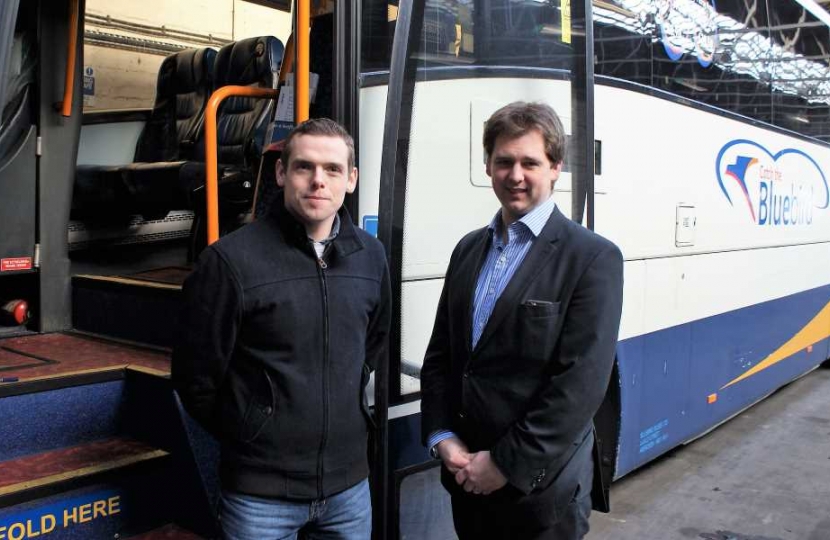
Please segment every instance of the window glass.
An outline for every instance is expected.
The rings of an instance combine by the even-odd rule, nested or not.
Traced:
[[[758,0],[596,0],[594,4],[596,73],[641,83],[752,118],[826,140],[830,98],[830,68],[828,64],[828,27],[793,0],[769,2]]]
[[[770,75],[759,60],[765,56],[770,47],[766,6],[765,2],[753,2],[748,4],[742,0],[724,0],[718,2],[712,31],[715,35],[712,41],[715,51],[711,66],[711,84],[699,99],[705,102],[763,122],[771,122],[771,102]],[[686,96],[695,100],[694,94]]]
[[[238,0],[219,2],[208,0],[179,0],[172,2],[161,0],[86,0],[84,42],[84,111],[142,108],[153,107],[158,70],[165,57],[184,49],[211,47],[218,49],[225,44],[240,39],[263,35],[274,35],[285,42],[290,34],[291,22],[289,13],[271,7]]]
[[[561,0],[501,0],[475,3],[471,0],[427,0],[424,14],[421,42],[422,65],[473,65],[535,67],[570,69],[572,62],[572,39],[569,3]]]
[[[383,71],[389,69],[395,25],[397,18],[397,5],[383,0],[367,0],[362,4],[361,41],[361,72]]]
[[[781,2],[771,15],[770,32],[772,44],[770,57],[773,109],[773,123],[782,127],[800,132],[830,143],[830,72],[830,28],[796,3]]]
[[[593,10],[594,25],[595,69],[596,74],[623,79],[647,86],[652,85],[652,43],[655,39],[655,21],[652,13],[646,10],[637,11],[627,8],[624,1],[594,1]]]
[[[474,0],[426,0],[422,22],[419,55],[421,67],[449,65],[479,65],[526,66],[570,69],[573,52],[569,2],[565,0],[503,0],[474,2]],[[397,4],[371,0],[363,3],[362,18],[362,53],[361,72],[388,70],[397,15]]]

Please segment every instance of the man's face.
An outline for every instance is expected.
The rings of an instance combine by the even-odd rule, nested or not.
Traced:
[[[287,209],[306,226],[307,232],[316,240],[325,239],[330,232],[334,216],[343,204],[346,193],[352,193],[356,186],[358,174],[357,169],[348,165],[349,152],[345,142],[339,137],[308,135],[299,135],[292,140],[291,153],[287,167],[279,160],[277,166],[277,184],[285,189],[285,204]]]
[[[519,137],[510,139],[503,137],[497,138],[493,150],[486,164],[486,172],[491,177],[492,187],[502,206],[502,216],[507,224],[519,219],[544,202],[552,195],[554,182],[558,179],[561,169],[561,163],[554,164],[546,156],[543,137],[538,131],[534,130]]]

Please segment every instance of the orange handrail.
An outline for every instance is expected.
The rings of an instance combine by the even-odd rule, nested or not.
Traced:
[[[75,67],[77,52],[77,41],[79,14],[79,0],[71,0],[70,5],[70,21],[68,31],[68,45],[64,93],[62,105],[62,116],[67,117],[71,117],[73,99]]]
[[[243,86],[225,86],[214,91],[208,102],[205,114],[205,144],[206,182],[205,186],[207,203],[207,241],[209,245],[217,241],[219,237],[218,185],[217,113],[220,105],[227,97],[238,96],[257,98],[277,99],[278,90],[274,89]]]
[[[310,59],[310,0],[297,0],[297,19],[295,37],[297,62],[295,68],[295,126],[309,118],[309,81]]]

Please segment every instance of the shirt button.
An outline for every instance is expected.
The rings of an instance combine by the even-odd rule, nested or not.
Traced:
[[[264,408],[263,411],[265,415],[270,415],[273,411],[272,407],[270,406],[268,406]]]
[[[459,412],[458,415],[459,419],[464,420],[466,417],[465,413],[461,412]]]

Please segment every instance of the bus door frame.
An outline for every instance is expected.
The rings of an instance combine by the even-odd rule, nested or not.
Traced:
[[[380,178],[378,238],[385,247],[391,280],[393,307],[387,369],[379,370],[375,374],[376,394],[376,410],[383,408],[380,412],[383,418],[383,458],[385,462],[383,483],[384,505],[380,532],[374,534],[374,539],[398,539],[399,496],[390,489],[395,471],[389,470],[388,441],[388,417],[390,380],[400,380],[401,336],[398,330],[401,324],[402,266],[402,256],[408,147],[407,148],[414,97],[416,66],[414,62],[409,62],[409,51],[418,46],[426,0],[400,0],[399,4],[391,54],[381,159]],[[396,401],[400,401],[400,388],[395,391]]]
[[[594,178],[596,169],[595,154],[594,116],[594,39],[592,9],[592,0],[571,2],[571,20],[584,21],[584,32],[573,32],[573,42],[575,53],[575,60],[571,82],[572,145],[571,160],[572,186],[572,220],[585,225],[590,230],[594,230]]]
[[[332,106],[333,119],[345,127],[354,140],[355,154],[355,166],[359,167],[359,86],[362,2],[358,0],[342,0],[335,3],[334,11],[333,84]],[[354,192],[346,197],[345,205],[356,224],[360,216],[358,207],[360,182]]]
[[[333,119],[346,128],[353,138],[355,154],[355,166],[359,168],[360,141],[359,80],[361,53],[361,42],[362,2],[358,0],[341,0],[334,3],[334,24],[332,113]],[[388,355],[386,361],[375,367],[374,410],[376,428],[373,432],[371,454],[372,471],[371,482],[373,513],[373,540],[387,539],[388,501],[388,410],[389,406],[388,379]],[[359,193],[360,182],[352,193],[347,195],[344,203],[355,224],[360,225]]]

